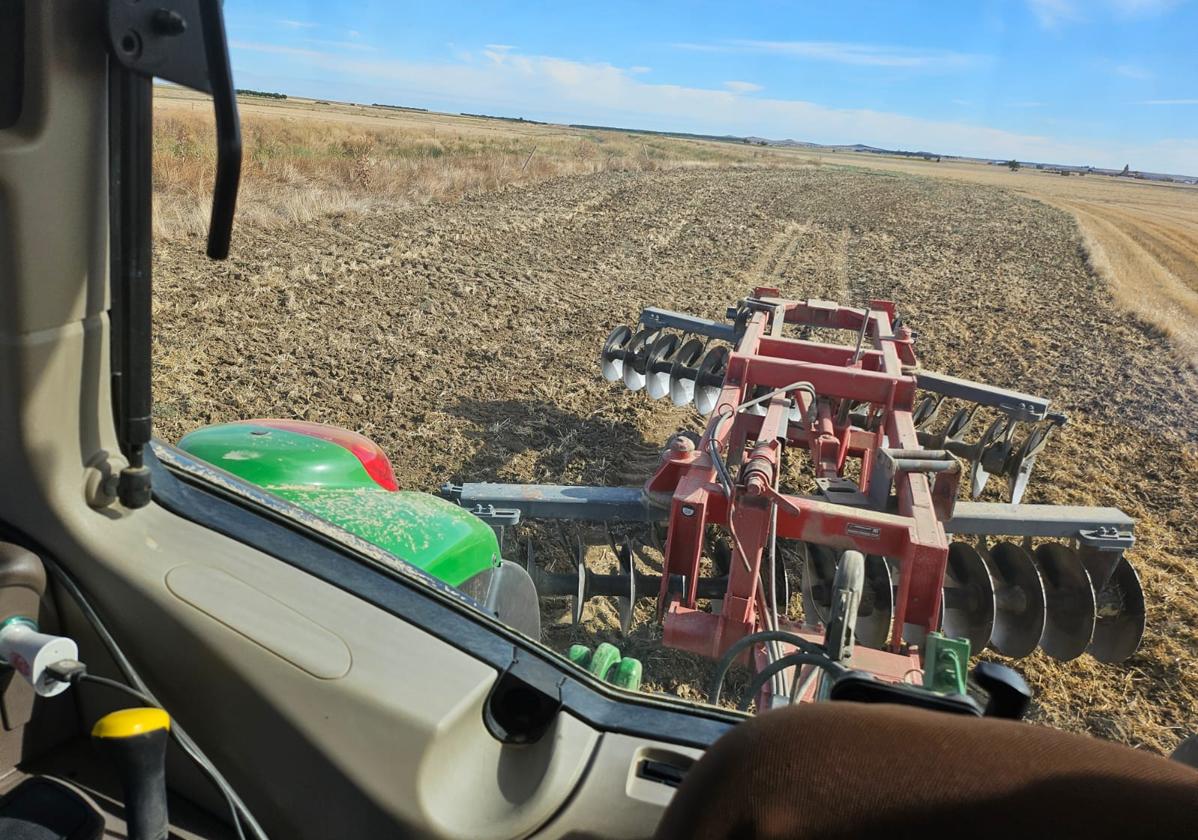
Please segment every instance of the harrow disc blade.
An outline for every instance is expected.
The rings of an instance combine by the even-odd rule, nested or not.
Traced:
[[[1011,504],[1019,504],[1025,492],[1035,460],[1035,455],[1022,459],[1012,474],[1008,476],[1008,498]]]
[[[971,425],[975,416],[977,405],[971,407],[959,409],[950,420],[945,430],[944,434],[946,441],[961,441]]]
[[[801,583],[801,590],[805,624],[826,623],[830,615],[831,607],[832,587],[837,565],[836,552],[828,547],[805,542],[806,557],[804,561]]]
[[[702,341],[692,338],[683,343],[674,355],[668,377],[669,394],[673,405],[682,407],[691,403],[694,396],[696,370],[694,366],[702,354],[704,346]]]
[[[624,541],[617,554],[620,572],[627,576],[627,594],[616,597],[617,606],[622,634],[626,636],[630,632],[634,616],[634,609],[637,598],[637,588],[636,573],[631,544]]]
[[[1092,642],[1086,650],[1098,661],[1106,663],[1118,663],[1131,656],[1137,650],[1145,628],[1145,607],[1144,594],[1137,572],[1127,559],[1121,557],[1106,585],[1096,596],[1098,615]]]
[[[585,548],[580,540],[578,540],[575,565],[576,581],[576,590],[571,596],[571,613],[572,623],[576,625],[581,623],[584,608],[589,595],[589,588],[588,571],[585,565]]]
[[[973,459],[970,469],[970,489],[971,497],[976,500],[982,493],[990,476],[990,469],[987,463],[988,450],[992,447],[1000,444],[1007,426],[1007,421],[1004,417],[996,420],[989,426],[976,446],[976,455]]]
[[[724,374],[730,354],[728,348],[722,345],[717,345],[710,348],[704,355],[700,363],[694,386],[694,404],[699,413],[706,416],[714,410],[719,400],[722,388]]]
[[[670,373],[672,366],[672,359],[680,344],[679,336],[672,334],[663,334],[654,340],[648,351],[645,374],[647,394],[654,399],[659,399],[667,395],[670,390]]]
[[[1091,643],[1096,624],[1096,602],[1089,575],[1077,553],[1058,543],[1048,543],[1037,547],[1034,556],[1044,585],[1047,610],[1047,619],[1041,647],[1048,655],[1060,660],[1071,660],[1081,655]]]
[[[966,542],[954,542],[950,544],[941,609],[941,631],[951,638],[968,638],[972,652],[980,652],[990,641],[994,631],[996,618],[996,593],[990,572],[980,552]]]
[[[622,378],[624,364],[622,356],[615,355],[626,348],[632,337],[632,331],[628,326],[620,325],[612,330],[605,341],[600,354],[601,371],[605,380],[614,382]]]
[[[889,565],[883,557],[868,554],[865,558],[865,581],[857,619],[854,629],[857,643],[872,648],[882,648],[888,640],[892,624],[894,607],[894,587]]]
[[[1030,655],[1038,646],[1043,635],[1046,621],[1045,589],[1031,555],[1022,546],[1009,542],[999,542],[990,552],[988,566],[995,584],[996,607],[994,632],[989,645],[1004,656],[1019,657]]]
[[[622,376],[624,383],[628,389],[635,392],[643,388],[645,384],[645,366],[650,346],[656,336],[656,330],[645,329],[636,333],[628,343],[625,349],[629,353],[635,354],[630,358],[626,357],[625,361],[622,367]]]
[[[925,429],[934,419],[938,413],[944,398],[940,395],[934,394],[926,394],[916,405],[912,415],[912,421],[916,428],[920,430]]]

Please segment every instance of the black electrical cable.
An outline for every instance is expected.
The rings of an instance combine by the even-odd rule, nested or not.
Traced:
[[[118,681],[90,674],[85,671],[77,676],[74,681],[84,681],[96,684],[120,691],[131,696],[148,707],[163,709],[160,705],[150,696],[132,687]],[[232,815],[234,827],[240,840],[246,840],[244,829],[235,804],[224,787],[208,772],[209,768],[202,763],[196,763],[207,775],[224,797]],[[186,749],[175,736],[177,726],[172,719],[171,734],[181,748]]]
[[[787,642],[807,654],[819,656],[826,656],[825,648],[792,632],[783,630],[767,630],[742,637],[729,648],[717,665],[708,695],[708,702],[713,705],[718,705],[721,696],[724,680],[729,669],[737,657],[748,647],[758,642],[775,641]]]
[[[790,654],[769,664],[756,674],[747,691],[737,707],[739,711],[747,711],[750,704],[764,685],[773,675],[786,668],[803,665],[810,665],[821,668],[834,675],[840,675],[849,669],[830,659],[825,653],[820,654],[800,653]]]
[[[73,578],[53,559],[44,556],[43,562],[58,584],[62,586],[75,601],[128,681],[133,684],[131,690],[136,690],[140,701],[159,708],[164,708],[138,674]],[[246,840],[243,821],[257,840],[269,840],[265,832],[236,792],[215,766],[172,716],[171,737],[177,744],[200,768],[222,794],[229,806],[234,827],[240,840]],[[88,675],[88,679],[95,681],[105,679]],[[131,687],[115,683],[122,691]],[[82,679],[82,673],[74,678]]]

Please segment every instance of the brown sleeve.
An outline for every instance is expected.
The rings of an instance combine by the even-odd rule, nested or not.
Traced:
[[[1097,838],[1166,837],[1198,838],[1198,770],[1161,757],[1097,739],[1018,722],[952,715],[899,706],[832,702],[791,707],[769,712],[741,725],[723,736],[691,770],[658,827],[658,840],[833,838],[902,836],[978,838],[1073,837]]]

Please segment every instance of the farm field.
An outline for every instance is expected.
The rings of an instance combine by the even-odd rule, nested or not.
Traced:
[[[616,134],[597,140],[556,128],[422,115],[334,115],[330,123],[257,105],[244,108],[255,142],[291,138],[250,166],[232,256],[222,264],[203,258],[196,209],[209,180],[201,155],[172,154],[155,163],[162,187],[156,263],[156,433],[170,442],[202,424],[259,416],[296,417],[347,426],[373,437],[387,451],[404,486],[432,491],[445,481],[504,480],[633,485],[642,482],[671,432],[701,425],[696,414],[601,381],[595,356],[607,332],[651,304],[716,318],[755,285],[777,285],[789,297],[892,298],[920,336],[918,351],[926,367],[1049,396],[1071,419],[1037,463],[1026,501],[1118,505],[1137,519],[1136,562],[1149,602],[1148,630],[1140,653],[1119,667],[1084,658],[1059,664],[1040,653],[1015,663],[1037,692],[1036,719],[1165,752],[1198,727],[1198,488],[1197,389],[1180,327],[1168,332],[1128,313],[1126,283],[1141,282],[1145,253],[1192,293],[1198,288],[1184,255],[1195,235],[1195,190],[949,165],[825,155]],[[576,641],[610,640],[644,660],[649,688],[698,699],[709,665],[657,646],[659,634],[644,603],[630,638],[620,639],[614,607],[599,599],[588,605],[582,626],[570,625],[565,602],[549,608],[548,643],[560,649]],[[190,103],[179,101],[171,126],[180,149],[191,142]],[[314,182],[328,204],[287,209]],[[443,151],[412,157],[386,152],[424,143]],[[375,183],[353,180],[354,169],[372,161]],[[336,154],[318,136],[351,143]],[[519,168],[533,145],[537,167]]]
[[[1005,188],[1039,200],[1069,212],[1078,221],[1089,266],[1109,283],[1119,305],[1166,332],[1192,366],[1198,369],[1198,187],[1095,175],[1063,177],[1054,173],[1025,168],[1013,173],[1005,167],[957,161],[936,164],[885,156],[831,152],[824,160],[845,165],[943,178]]]

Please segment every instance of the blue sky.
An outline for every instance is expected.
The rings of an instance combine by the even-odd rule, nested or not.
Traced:
[[[235,2],[225,4],[237,86],[322,98],[629,127],[871,145],[971,155],[1198,174],[1198,0],[987,0],[808,3],[756,0],[732,2],[455,2]]]

